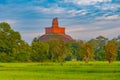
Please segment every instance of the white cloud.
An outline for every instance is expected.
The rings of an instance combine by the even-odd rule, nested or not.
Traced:
[[[21,33],[23,38],[32,38],[45,34],[43,33],[37,32],[31,33],[33,32],[29,33]]]
[[[74,27],[67,29],[66,33],[67,31],[68,33],[71,32],[82,31],[86,29],[87,28],[79,27],[75,27],[73,28]]]
[[[91,29],[91,31],[86,31],[72,32],[67,32],[75,39],[80,39],[84,40],[88,39],[86,40],[94,38],[100,35],[102,35],[108,38],[112,38],[118,36],[120,33],[120,28],[119,27],[115,28],[106,29],[102,30],[104,29],[99,29],[95,30],[94,31],[94,27],[89,28]],[[93,30],[92,30],[92,29],[93,29]]]
[[[42,7],[36,7],[35,10],[39,12],[41,12],[45,14],[62,14],[63,16],[67,16],[71,17],[80,16],[86,15],[88,13],[87,10],[81,10],[69,9],[63,8],[56,6],[58,7],[52,7],[48,8]]]
[[[102,5],[96,5],[95,7],[101,10],[116,10],[116,9],[120,8],[120,5],[116,4],[104,4]]]
[[[19,21],[15,20],[8,19],[4,20],[0,20],[0,22],[6,22],[10,24],[11,25],[13,25],[17,23]]]
[[[55,7],[51,7],[47,8],[43,7],[35,7],[35,10],[39,12],[41,12],[45,14],[62,14],[62,15],[67,17],[67,16],[71,17],[80,16],[86,15],[88,13],[87,10],[78,10],[72,9],[62,8],[57,6]]]
[[[82,16],[87,14],[87,11],[85,10],[68,10],[67,14],[68,12],[72,17],[77,16]]]
[[[46,7],[35,7],[36,10],[47,14],[60,14],[65,12],[66,10],[63,8],[59,7],[55,6],[57,7],[44,8]]]
[[[120,32],[120,28],[118,26],[117,28],[113,28],[106,30],[98,31],[101,33],[103,34],[101,35],[105,35],[108,36],[106,35],[110,36],[114,34],[118,33],[118,36]],[[116,34],[116,36],[117,36],[117,35]],[[115,36],[114,35],[114,37],[115,37]]]
[[[93,5],[98,3],[102,3],[111,2],[113,0],[64,0],[65,3],[71,3],[79,5]]]
[[[100,27],[93,26],[95,27],[91,26],[93,27],[82,25],[78,25],[78,27],[73,27],[75,28],[72,27],[68,29],[67,30],[68,34],[70,32],[71,33],[72,32],[76,32],[81,31],[79,32],[83,31],[82,32],[86,31],[90,31],[93,30],[91,31],[96,30],[100,29]]]
[[[107,16],[106,19],[109,20],[118,19],[119,17],[119,15],[113,15],[111,16]]]
[[[44,34],[44,32],[37,32],[33,31],[35,32],[29,32],[21,33],[23,39],[27,40],[30,44],[32,40],[36,37],[38,37]]]
[[[107,16],[109,15],[103,15],[105,16],[97,17],[96,20],[115,20],[120,19],[120,16],[118,15],[113,15]]]

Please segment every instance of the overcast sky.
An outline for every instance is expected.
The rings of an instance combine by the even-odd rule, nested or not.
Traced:
[[[66,34],[70,35],[75,39],[90,40],[88,39],[94,38],[100,35],[102,35],[110,39],[119,35],[120,35],[120,0],[0,0],[0,22],[4,22],[2,21],[8,22],[15,31],[19,31],[21,35],[23,40],[30,43],[33,39],[35,37],[43,35],[45,33],[44,30],[45,27],[51,27],[52,22],[51,24],[53,18],[58,16],[60,28],[61,27],[65,27],[66,29]]]

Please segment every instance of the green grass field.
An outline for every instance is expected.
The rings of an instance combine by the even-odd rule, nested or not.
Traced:
[[[90,62],[87,64],[83,62],[66,62],[62,65],[59,63],[0,63],[0,80],[120,80],[120,62],[115,62],[112,64],[107,63],[109,62]]]

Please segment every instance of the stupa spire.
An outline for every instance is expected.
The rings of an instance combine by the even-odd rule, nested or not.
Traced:
[[[52,25],[53,28],[58,28],[59,26],[58,22],[58,18],[56,17],[57,18],[53,18]]]
[[[61,34],[65,34],[65,28],[63,27],[59,27],[58,22],[58,18],[56,17],[57,18],[53,18],[52,25],[52,27],[49,27],[45,28],[45,33],[48,34],[52,33]]]

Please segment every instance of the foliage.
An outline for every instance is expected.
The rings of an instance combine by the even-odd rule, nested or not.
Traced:
[[[108,63],[112,63],[112,61],[114,61],[116,59],[117,55],[117,45],[116,47],[114,40],[113,42],[112,40],[108,42],[105,47],[105,58],[110,62]]]
[[[97,37],[95,38],[97,39],[92,39],[89,41],[87,42],[89,42],[93,45],[94,51],[94,59],[97,60],[101,60],[99,61],[104,60],[104,56],[105,50],[104,48],[106,43],[107,43],[108,39],[103,36],[99,36]]]
[[[32,50],[31,57],[32,61],[38,61],[42,62],[48,59],[49,45],[46,43],[42,42],[39,40],[34,39],[34,42],[33,40],[31,48]]]
[[[31,51],[30,47],[26,42],[22,41],[21,41],[17,47],[13,49],[13,55],[12,55],[14,59],[15,62],[26,62],[30,61],[30,55]]]
[[[12,29],[11,28],[9,24],[4,22],[3,22],[1,23],[0,24],[0,57],[1,57],[0,61],[2,62],[6,62],[19,61],[27,61],[23,59],[26,59],[25,56],[28,57],[28,55],[25,55],[29,53],[26,52],[26,54],[25,51],[26,46],[28,49],[29,45],[22,40],[20,35],[19,32],[15,31]],[[24,53],[22,56],[20,53]],[[28,51],[30,51],[29,49]],[[21,56],[20,58],[20,54]]]
[[[51,60],[57,62],[55,61],[59,62],[63,62],[69,52],[67,49],[66,44],[67,43],[62,40],[58,39],[56,40],[54,40],[48,41],[49,46],[49,50],[50,58]]]
[[[93,48],[92,44],[87,42],[88,43],[82,43],[82,47],[79,51],[79,53],[83,61],[84,60],[87,64],[88,62],[88,61],[92,59],[94,56],[93,52]]]
[[[10,62],[10,56],[3,52],[0,52],[0,61],[3,62]]]
[[[30,45],[21,39],[21,37],[20,33],[12,29],[10,25],[9,24],[5,22],[1,22],[0,25],[0,62],[37,62],[51,61],[55,62],[72,61],[83,60],[86,62],[90,61],[91,59],[99,61],[104,61],[105,59],[109,61],[111,63],[114,59],[120,60],[120,36],[116,37],[118,38],[113,38],[112,40],[108,40],[107,38],[103,36],[99,36],[94,39],[92,39],[88,41],[79,40],[75,40],[71,42],[64,42],[66,41],[59,39],[61,38],[57,38],[54,40],[46,40],[46,42],[43,42],[38,39],[39,38],[34,38],[31,45]]]

